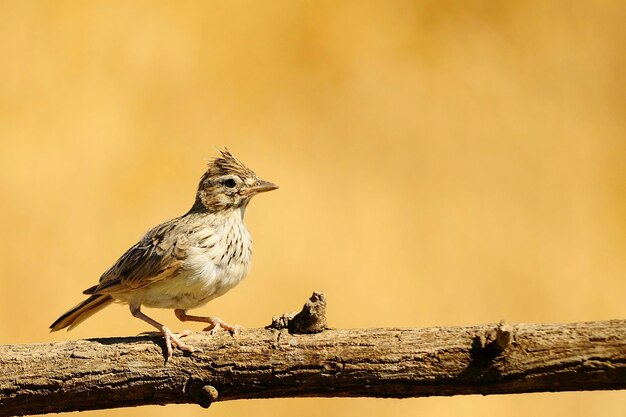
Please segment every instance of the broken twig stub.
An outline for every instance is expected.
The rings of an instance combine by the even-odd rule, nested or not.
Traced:
[[[326,297],[324,293],[320,292],[313,292],[312,296],[307,301],[300,312],[285,313],[279,316],[274,316],[270,325],[265,328],[275,330],[288,329],[289,333],[294,334],[304,334],[319,333],[326,329],[327,322],[325,314],[326,310]]]

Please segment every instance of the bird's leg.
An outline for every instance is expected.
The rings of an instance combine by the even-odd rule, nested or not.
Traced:
[[[191,334],[191,331],[187,330],[175,335],[169,328],[144,314],[140,311],[141,305],[131,305],[130,306],[131,314],[135,317],[140,319],[150,324],[159,330],[165,340],[167,352],[167,359],[171,358],[173,354],[173,350],[172,345],[176,346],[182,350],[190,352],[198,351],[200,350],[182,342],[179,338]]]
[[[233,336],[238,333],[240,329],[238,325],[231,325],[223,321],[218,317],[207,317],[188,315],[184,309],[176,309],[175,312],[176,317],[181,321],[193,321],[198,322],[209,323],[210,325],[206,327],[203,331],[209,331],[211,335],[214,335],[220,328],[229,331]]]

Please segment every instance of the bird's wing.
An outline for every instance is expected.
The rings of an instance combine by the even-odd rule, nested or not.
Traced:
[[[99,284],[86,290],[86,294],[113,294],[143,287],[168,278],[176,274],[182,266],[183,260],[190,245],[185,233],[180,228],[180,223],[169,221],[158,226],[151,230],[137,243],[124,253],[112,267],[101,276]]]

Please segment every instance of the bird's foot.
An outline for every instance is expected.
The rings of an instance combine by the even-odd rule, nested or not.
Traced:
[[[209,317],[208,320],[210,325],[203,329],[203,331],[208,331],[211,335],[215,335],[221,328],[229,332],[232,336],[236,336],[240,330],[240,325],[231,325],[223,321],[218,317]]]
[[[155,331],[146,331],[138,334],[138,336],[150,336],[152,337],[163,336],[163,332]],[[193,334],[193,331],[187,330],[185,330],[179,333],[173,333],[173,335],[179,338],[180,338]]]
[[[162,326],[161,331],[165,341],[167,353],[167,359],[171,358],[173,354],[173,345],[184,351],[191,352],[189,353],[200,351],[202,349],[196,348],[181,341],[180,339],[193,333],[189,330],[185,330],[179,333],[173,333],[167,326]]]

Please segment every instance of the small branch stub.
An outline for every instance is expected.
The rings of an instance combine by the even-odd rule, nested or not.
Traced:
[[[211,385],[204,385],[203,387],[203,391],[206,397],[206,402],[203,402],[199,404],[205,408],[209,408],[210,404],[216,401],[218,397],[218,392],[216,388]]]
[[[324,293],[320,292],[314,292],[305,304],[300,312],[286,313],[282,315],[273,317],[270,325],[266,326],[266,329],[272,329],[276,330],[287,329],[292,334],[305,334],[318,333],[325,330],[327,323],[325,314],[326,310],[326,297]]]
[[[483,352],[495,357],[499,355],[512,344],[514,336],[512,327],[503,320],[498,323],[495,329],[490,329],[483,333],[478,334],[474,339],[472,348],[476,353]]]

